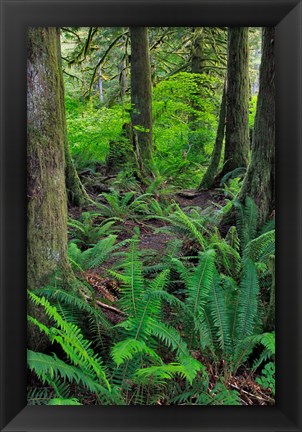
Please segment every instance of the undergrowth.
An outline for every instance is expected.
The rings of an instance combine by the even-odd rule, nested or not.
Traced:
[[[43,309],[52,323],[49,327],[31,316],[27,318],[50,340],[51,351],[47,353],[28,351],[28,366],[40,384],[28,389],[28,404],[83,404],[88,397],[90,404],[110,405],[139,404],[237,405],[242,403],[240,391],[232,386],[232,381],[243,367],[250,371],[258,385],[273,398],[275,391],[274,286],[275,229],[271,222],[257,231],[257,207],[249,198],[244,205],[232,201],[237,211],[237,222],[223,238],[216,225],[223,212],[215,209],[216,215],[195,208],[182,209],[176,202],[158,200],[155,187],[141,196],[129,191],[121,196],[117,193],[103,194],[104,202],[98,205],[95,212],[83,212],[79,219],[70,219],[69,259],[77,277],[77,283],[67,291],[57,283],[51,283],[43,288],[29,293],[29,301]],[[160,254],[140,248],[141,233],[136,227],[134,235],[122,240],[117,237],[123,232],[122,225],[126,219],[149,223],[159,220],[164,227],[154,226],[153,233],[171,233],[171,239]],[[115,281],[115,293],[109,297],[95,290],[85,279],[89,271],[106,281]]]

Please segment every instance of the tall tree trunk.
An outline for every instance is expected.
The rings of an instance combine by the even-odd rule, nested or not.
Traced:
[[[27,281],[29,289],[42,287],[52,273],[57,270],[61,271],[67,275],[70,271],[67,256],[67,204],[65,184],[65,156],[64,152],[65,130],[62,101],[62,75],[60,70],[59,47],[59,30],[55,28],[30,28],[28,32],[27,51],[27,182],[28,203],[27,212],[28,223],[27,242]],[[29,345],[34,348],[40,342],[41,335],[37,333],[36,329],[32,328],[29,334]],[[35,308],[29,312],[42,319],[43,313]]]
[[[275,29],[271,27],[265,27],[263,30],[262,45],[262,54],[260,70],[260,83],[255,120],[251,163],[250,164],[240,192],[237,199],[241,202],[244,202],[247,196],[251,196],[259,208],[259,225],[262,225],[273,212],[275,205],[275,84],[274,80],[275,74],[274,46],[275,34]]]
[[[204,189],[208,189],[212,187],[215,181],[216,173],[217,175],[220,160],[225,129],[226,107],[226,83],[225,81],[222,97],[220,108],[218,125],[215,143],[210,163],[205,174],[204,175],[202,180],[200,184],[197,189],[198,192]]]
[[[131,103],[132,107],[131,112],[131,118],[133,129],[133,140],[134,148],[140,172],[143,177],[150,173],[149,163],[152,157],[152,98],[151,77],[149,47],[147,27],[130,27],[131,47]]]
[[[227,83],[227,102],[226,125],[226,137],[223,169],[221,174],[222,176],[235,169],[241,167],[246,167],[248,163],[249,139],[249,124],[248,120],[249,106],[249,85],[248,62],[248,27],[235,27],[228,29],[228,60]]]
[[[203,44],[203,27],[196,30],[196,35],[193,42],[192,52],[191,67],[191,72],[194,74],[202,74],[204,65]],[[193,147],[191,146],[200,147],[200,152],[204,152],[203,144],[198,133],[198,129],[201,127],[200,122],[198,119],[198,110],[200,109],[198,103],[193,98],[191,105],[193,112],[189,117],[189,150]],[[198,98],[201,93],[201,86],[200,81],[197,80],[197,89],[199,90],[194,96]]]
[[[60,40],[59,38],[58,47],[58,70],[60,86],[60,90],[59,94],[61,107],[60,108],[62,118],[61,122],[64,138],[65,169],[65,178],[67,194],[67,198],[69,205],[80,206],[87,204],[90,200],[91,201],[85,190],[85,189],[80,180],[73,161],[71,155],[67,137],[67,128],[65,110],[64,88],[64,84],[61,60],[61,49]]]

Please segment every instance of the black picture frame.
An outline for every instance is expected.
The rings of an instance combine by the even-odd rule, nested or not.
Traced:
[[[301,431],[301,273],[300,269],[301,259],[301,94],[302,13],[301,0],[132,0],[70,0],[60,1],[0,0],[1,8],[1,200],[0,208],[1,212],[1,355],[1,431],[141,431],[280,431],[288,432]],[[277,322],[276,326],[277,344],[277,392],[276,406],[232,407],[177,406],[155,407],[148,406],[126,407],[84,407],[26,406],[26,197],[26,30],[28,26],[124,26],[133,25],[156,26],[276,26],[276,220],[277,230],[276,281]]]

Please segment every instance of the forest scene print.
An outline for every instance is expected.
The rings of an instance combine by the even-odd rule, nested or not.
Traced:
[[[27,359],[28,372],[27,405],[275,405],[275,28],[268,27],[31,27],[27,29],[27,284],[28,306]]]

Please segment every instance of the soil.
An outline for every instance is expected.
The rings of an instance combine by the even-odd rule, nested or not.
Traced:
[[[213,203],[221,205],[225,205],[225,198],[223,194],[216,190],[205,190],[200,192],[196,192],[192,190],[184,190],[175,194],[174,200],[179,203],[180,207],[184,208],[188,206],[196,206],[202,209],[212,206],[214,207]]]

